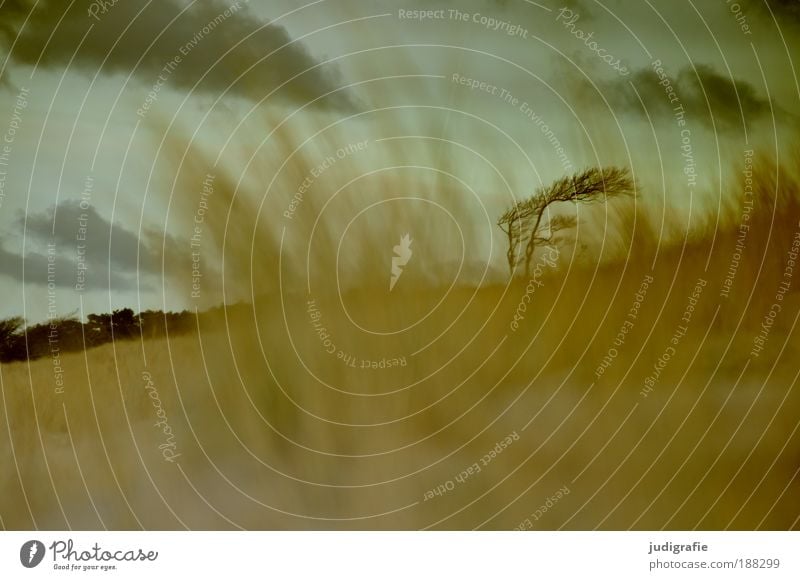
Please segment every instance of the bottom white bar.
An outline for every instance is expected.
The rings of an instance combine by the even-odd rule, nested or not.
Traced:
[[[376,532],[5,532],[0,534],[0,578],[171,578],[178,574],[200,574],[200,578],[238,577],[356,579],[483,578],[615,578],[800,578],[800,534],[793,532]]]

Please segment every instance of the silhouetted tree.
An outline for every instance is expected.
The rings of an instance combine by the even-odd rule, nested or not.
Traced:
[[[5,345],[22,327],[24,323],[24,319],[21,317],[11,317],[11,318],[0,320],[0,346]]]
[[[106,344],[111,341],[143,337],[149,339],[166,336],[167,332],[176,335],[194,331],[196,327],[195,313],[190,311],[168,312],[150,310],[135,314],[131,308],[117,309],[111,314],[88,314],[86,323],[82,323],[73,315],[53,319],[27,327],[23,318],[17,317],[0,320],[0,362],[12,362],[77,351]],[[200,313],[200,317],[220,317],[218,310]]]
[[[169,312],[165,314],[167,325],[169,332],[178,334],[181,333],[189,332],[195,329],[194,313],[186,310],[179,312]]]
[[[55,325],[57,329],[59,343],[61,350],[68,352],[81,351],[84,347],[84,325],[73,316],[69,316],[56,320],[50,323]]]
[[[143,337],[151,339],[164,336],[166,333],[166,322],[165,313],[161,311],[148,310],[142,312],[138,315],[140,331]]]
[[[24,332],[24,338],[27,348],[27,357],[31,360],[45,356],[49,353],[51,348],[50,342],[50,334],[51,330],[49,322],[45,322],[27,327]],[[53,331],[53,342],[56,348],[58,348],[57,329]]]
[[[9,362],[17,360],[24,360],[26,355],[24,343],[20,331],[25,323],[23,317],[13,317],[4,320],[0,320],[0,362]]]
[[[517,264],[524,263],[526,277],[530,276],[530,266],[533,254],[537,244],[554,244],[556,232],[576,226],[577,220],[574,216],[556,215],[549,218],[549,209],[555,204],[569,202],[576,204],[603,201],[611,196],[635,193],[635,185],[626,168],[609,167],[607,168],[590,168],[571,176],[567,176],[555,181],[549,186],[540,188],[529,198],[517,202],[500,217],[498,224],[508,237],[507,261],[512,275]],[[549,219],[545,219],[546,212]]]
[[[89,314],[85,326],[85,333],[87,345],[94,346],[107,343],[111,340],[111,336],[112,322],[110,314]]]
[[[119,309],[114,311],[111,317],[112,321],[113,335],[115,339],[131,338],[138,335],[138,319],[135,315],[133,310],[129,308]]]

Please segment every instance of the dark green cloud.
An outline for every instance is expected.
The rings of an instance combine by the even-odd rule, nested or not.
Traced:
[[[676,75],[668,75],[667,79],[661,79],[652,68],[642,68],[634,71],[630,78],[598,82],[597,87],[617,112],[630,113],[643,117],[647,115],[655,120],[673,117],[673,108],[679,104],[683,106],[688,120],[695,120],[719,131],[726,131],[740,129],[762,121],[771,121],[770,102],[749,82],[722,75],[709,66],[701,64],[683,67]],[[668,81],[679,100],[675,103],[669,103],[664,84]],[[776,116],[789,121],[791,116],[773,103]]]
[[[0,43],[9,51],[12,63],[43,68],[71,68],[93,75],[99,68],[104,75],[132,75],[146,90],[153,86],[167,63],[179,55],[183,61],[166,75],[166,87],[187,91],[205,74],[196,91],[217,96],[229,87],[232,95],[257,101],[292,77],[299,76],[277,92],[276,96],[283,101],[298,104],[308,102],[340,86],[336,68],[328,65],[314,67],[318,64],[301,43],[293,42],[283,26],[263,23],[249,10],[244,0],[225,3],[214,1],[196,1],[187,10],[176,0],[119,0],[103,12],[94,9],[95,18],[89,12],[94,2],[78,0],[68,8],[69,3],[52,0],[33,2],[29,0],[6,0],[0,7]],[[353,103],[343,91],[319,102],[318,107],[346,110],[353,109]],[[252,65],[256,65],[241,80],[236,79]],[[257,64],[259,60],[274,52],[271,56]],[[218,61],[233,46],[231,53]],[[188,46],[188,55],[180,54]],[[88,30],[88,35],[78,48]]]

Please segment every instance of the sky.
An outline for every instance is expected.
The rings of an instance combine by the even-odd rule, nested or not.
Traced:
[[[564,175],[590,165],[629,166],[641,190],[637,200],[643,210],[669,214],[686,230],[721,211],[740,179],[746,151],[753,150],[795,168],[800,89],[795,62],[800,51],[800,4],[789,0],[499,1],[238,1],[120,0],[109,2],[34,0],[0,0],[0,293],[0,317],[23,316],[29,321],[130,307],[134,310],[200,308],[274,292],[302,291],[312,269],[332,268],[336,284],[384,283],[393,244],[408,232],[426,258],[427,274],[433,283],[455,268],[473,284],[500,279],[505,251],[495,221],[509,203]],[[603,240],[613,240],[605,208],[592,208],[583,217]]]

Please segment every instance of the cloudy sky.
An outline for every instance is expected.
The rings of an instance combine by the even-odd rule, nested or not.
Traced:
[[[357,281],[374,262],[371,246],[388,247],[408,229],[426,251],[431,269],[446,268],[464,254],[466,272],[503,266],[494,222],[512,198],[530,193],[537,186],[590,164],[630,166],[642,188],[641,206],[683,217],[687,226],[724,206],[726,190],[735,186],[746,149],[755,149],[794,168],[800,96],[795,60],[800,51],[800,4],[791,0],[712,0],[574,1],[482,0],[427,2],[375,0],[257,1],[118,0],[101,5],[83,0],[0,0],[0,291],[0,317],[22,315],[32,322],[47,317],[50,292],[58,313],[107,311],[118,307],[178,309],[235,300],[278,288],[277,278],[252,273],[283,258],[284,285],[301,284],[310,254],[336,262],[337,275]],[[193,273],[202,272],[202,298],[192,297]]]

